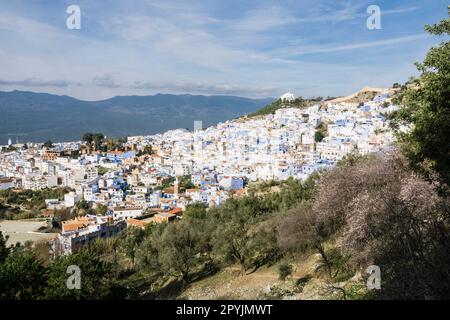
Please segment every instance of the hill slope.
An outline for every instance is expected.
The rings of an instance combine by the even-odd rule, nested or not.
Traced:
[[[290,102],[284,101],[280,99],[274,101],[260,109],[254,112],[249,115],[251,117],[261,116],[275,113],[276,110],[283,108],[304,108],[312,105],[321,101],[321,98],[304,99],[299,97],[294,100]]]
[[[55,141],[78,140],[85,131],[101,132],[109,136],[120,136],[146,134],[151,134],[177,128],[193,128],[193,120],[203,120],[203,126],[207,126],[253,112],[272,101],[272,98],[262,99],[254,99],[232,96],[212,96],[159,94],[151,96],[120,96],[105,100],[97,101],[83,101],[67,96],[19,91],[0,92],[0,144],[5,144],[10,137],[14,142],[17,136],[20,141],[44,141],[48,139]]]
[[[336,98],[331,100],[327,100],[327,103],[339,103],[343,102],[350,103],[357,103],[366,102],[372,100],[376,95],[381,93],[385,91],[388,91],[391,95],[396,93],[399,89],[391,88],[387,89],[387,88],[386,88],[365,87],[360,90],[348,96]]]

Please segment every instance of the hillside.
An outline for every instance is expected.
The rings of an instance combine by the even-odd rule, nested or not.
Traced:
[[[299,97],[294,100],[289,102],[279,99],[274,101],[253,113],[249,114],[249,117],[263,116],[264,115],[273,114],[277,110],[283,108],[304,108],[312,105],[322,100],[319,98],[304,99],[301,97]]]
[[[193,128],[193,120],[203,120],[203,126],[208,126],[253,112],[270,102],[272,98],[262,99],[254,99],[232,96],[212,96],[159,94],[151,96],[120,96],[105,100],[97,101],[83,101],[67,96],[19,91],[0,92],[0,144],[6,144],[8,139],[23,141],[45,141],[49,139],[55,141],[63,141],[78,140],[84,132],[94,131],[117,137],[130,135],[151,134],[177,128]]]
[[[333,99],[331,100],[327,100],[327,103],[339,103],[343,102],[350,103],[363,103],[371,100],[377,95],[383,92],[384,91],[388,90],[390,94],[393,94],[399,90],[399,89],[390,88],[390,89],[383,88],[365,87],[364,88],[350,95]]]
[[[393,94],[400,89],[391,89],[368,87],[364,87],[364,88],[350,95],[336,98],[332,98],[324,100],[320,97],[306,99],[299,97],[292,101],[283,101],[280,99],[275,100],[262,108],[248,115],[249,117],[253,117],[262,116],[275,113],[276,110],[283,108],[305,108],[315,104],[338,103],[364,103],[370,101],[377,95],[387,90],[388,90],[390,94]]]
[[[213,300],[217,299],[248,300],[270,299],[299,300],[341,299],[344,297],[336,290],[331,290],[330,285],[320,268],[321,264],[320,255],[314,254],[309,256],[293,261],[293,271],[291,275],[284,280],[280,279],[278,270],[280,263],[275,264],[262,267],[255,272],[240,276],[238,266],[233,266],[226,268],[211,276],[192,283],[186,288],[180,292],[173,292],[175,295],[171,297],[192,300]],[[361,287],[356,284],[360,281],[361,274],[357,273],[351,278],[339,283],[333,283],[334,287],[353,288],[357,289],[352,298],[364,298],[368,291]]]

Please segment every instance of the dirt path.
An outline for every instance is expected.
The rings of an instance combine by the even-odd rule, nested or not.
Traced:
[[[48,240],[52,239],[58,235],[55,233],[41,233],[36,231],[41,227],[47,226],[47,222],[43,221],[17,220],[5,220],[0,222],[0,229],[4,236],[10,236],[7,242],[8,246],[19,242],[22,244],[29,240],[36,242],[43,240]]]

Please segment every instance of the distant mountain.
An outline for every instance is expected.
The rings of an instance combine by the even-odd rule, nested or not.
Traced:
[[[67,96],[20,91],[0,92],[0,144],[6,144],[9,137],[15,142],[17,137],[21,142],[28,141],[68,141],[79,140],[84,132],[101,132],[108,136],[116,137],[134,135],[152,134],[178,128],[187,128],[192,129],[194,120],[202,120],[204,127],[241,116],[255,111],[271,102],[273,98],[259,99],[254,99],[232,96],[216,96],[157,94],[152,96],[119,96],[99,101],[83,101]]]

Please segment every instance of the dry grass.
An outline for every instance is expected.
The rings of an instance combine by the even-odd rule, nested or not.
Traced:
[[[48,222],[42,221],[16,220],[5,220],[0,223],[0,229],[4,236],[10,236],[7,242],[8,246],[19,242],[23,244],[29,240],[36,242],[44,240],[48,240],[52,239],[58,235],[54,233],[41,233],[36,231],[41,227],[46,227]]]

